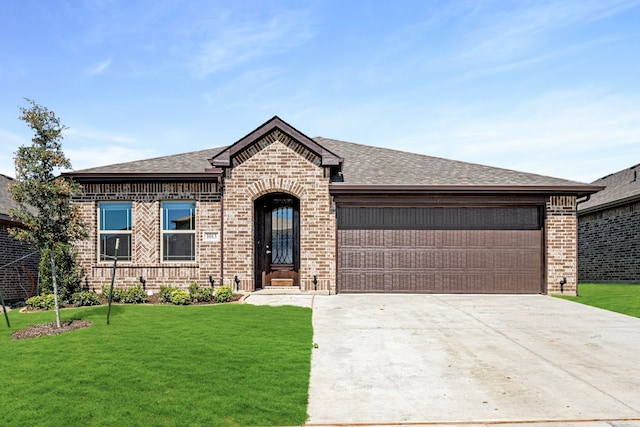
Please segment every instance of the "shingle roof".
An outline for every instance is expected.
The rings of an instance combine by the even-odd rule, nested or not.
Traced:
[[[362,185],[446,185],[491,186],[566,186],[585,185],[574,181],[476,164],[383,148],[375,147],[318,137],[313,139],[344,158],[343,173],[345,184]]]
[[[17,204],[14,202],[8,189],[9,184],[14,181],[13,179],[4,175],[0,174],[0,220],[11,221],[9,214],[9,210],[13,208],[17,208]]]
[[[86,174],[100,174],[155,173],[202,173],[207,168],[212,167],[207,160],[227,147],[214,148],[147,159],[115,164],[85,169],[72,172],[71,175],[78,173]]]
[[[557,186],[586,186],[587,184],[574,181],[476,164],[383,148],[352,143],[320,137],[312,138],[312,140],[344,159],[342,171],[345,185],[404,185],[411,186],[432,185],[485,186],[538,186],[542,187]],[[127,174],[194,173],[201,173],[212,166],[206,161],[229,147],[219,147],[210,149],[86,169],[72,172],[71,176],[76,175]]]
[[[631,202],[636,200],[640,200],[640,164],[631,167],[606,176],[593,182],[592,185],[606,186],[605,189],[592,195],[589,200],[578,205],[579,213],[585,213],[603,209],[613,206]]]

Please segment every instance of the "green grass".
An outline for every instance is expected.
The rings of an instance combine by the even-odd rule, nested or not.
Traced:
[[[311,309],[295,307],[272,307],[226,304],[207,306],[149,306],[119,305],[111,307],[111,325],[106,326],[106,306],[62,310],[62,320],[80,319],[92,321],[94,326],[59,335],[19,340],[10,339],[11,333],[28,325],[55,321],[54,312],[21,314],[16,311],[10,312],[11,330],[0,322],[0,417],[4,426],[76,426],[145,426],[299,425],[305,423],[312,342]]]
[[[595,284],[581,283],[578,288],[580,296],[578,297],[554,295],[561,298],[604,309],[640,318],[640,284]]]

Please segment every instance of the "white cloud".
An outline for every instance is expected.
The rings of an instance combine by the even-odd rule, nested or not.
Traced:
[[[112,62],[112,58],[110,57],[96,64],[89,70],[88,74],[91,76],[103,74],[106,70],[108,68],[109,68]]]
[[[191,64],[191,67],[197,76],[202,77],[219,71],[232,69],[258,58],[284,52],[303,44],[312,36],[309,13],[293,11],[279,11],[277,15],[265,20],[255,19],[243,22],[235,22],[233,26],[229,25],[222,25],[215,35],[201,45],[199,54]]]

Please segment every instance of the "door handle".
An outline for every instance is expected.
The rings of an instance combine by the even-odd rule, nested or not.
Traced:
[[[270,250],[266,250],[266,254],[270,254],[273,252]]]

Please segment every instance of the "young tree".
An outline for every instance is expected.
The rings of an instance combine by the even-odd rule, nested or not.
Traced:
[[[87,233],[80,216],[79,207],[71,203],[71,196],[82,191],[81,186],[74,181],[54,175],[64,169],[71,169],[71,164],[61,149],[62,132],[66,129],[53,112],[27,98],[30,108],[20,108],[21,113],[20,117],[34,132],[31,146],[20,146],[15,156],[16,179],[10,188],[13,199],[17,202],[18,208],[11,210],[12,216],[24,224],[25,228],[11,228],[10,234],[20,240],[31,242],[43,254],[49,254],[51,268],[50,272],[55,304],[57,326],[61,328],[55,257],[55,253],[69,246],[72,241],[86,238]]]

